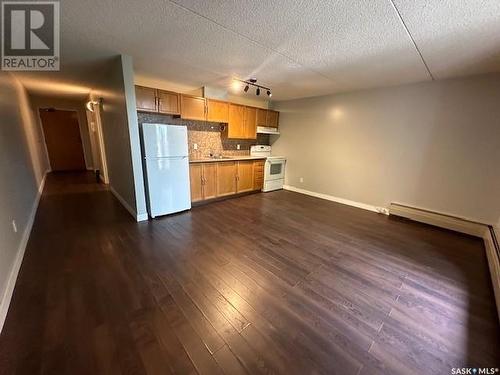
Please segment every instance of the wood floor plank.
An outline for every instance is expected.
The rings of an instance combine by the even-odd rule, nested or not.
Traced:
[[[250,195],[194,208],[189,211],[137,224],[106,187],[97,183],[91,173],[62,173],[48,175],[3,331],[0,336],[0,375],[25,374],[270,374],[341,374],[364,375],[436,373],[451,373],[451,367],[500,367],[500,330],[483,243],[480,239],[287,191]]]

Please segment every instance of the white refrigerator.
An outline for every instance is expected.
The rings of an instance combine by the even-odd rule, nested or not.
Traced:
[[[143,123],[142,128],[142,133],[144,164],[149,213],[152,218],[186,210],[191,208],[189,168],[187,130],[185,126]]]

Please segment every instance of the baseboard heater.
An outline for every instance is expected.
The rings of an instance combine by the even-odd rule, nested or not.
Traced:
[[[493,285],[497,307],[497,311],[499,315],[499,322],[500,320],[500,246],[498,240],[498,230],[490,226],[487,234],[484,238],[489,267]]]
[[[390,215],[397,216],[439,227],[475,236],[483,239],[485,246],[495,297],[498,315],[500,320],[500,249],[498,239],[498,229],[486,224],[455,216],[397,203],[391,203],[390,208]]]

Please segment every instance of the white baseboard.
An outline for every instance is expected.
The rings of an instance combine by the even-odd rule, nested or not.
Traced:
[[[31,211],[18,248],[17,254],[8,279],[6,288],[1,300],[0,301],[0,333],[2,331],[13,294],[18,275],[21,267],[25,252],[34,222],[34,221],[42,193],[44,188],[47,173],[46,171],[40,183],[37,194],[33,203]]]
[[[484,236],[484,240],[492,282],[495,296],[498,315],[500,322],[500,257],[497,249],[500,232],[500,229],[492,229],[487,231]],[[497,242],[496,246],[493,237],[495,235]],[[492,232],[496,232],[493,234]]]
[[[113,194],[124,207],[134,218],[137,222],[148,220],[148,215],[146,214],[137,214],[137,213],[125,200],[110,184],[109,186],[110,190]]]
[[[287,190],[307,195],[339,203],[359,208],[371,211],[373,212],[382,213],[378,207],[359,202],[354,201],[325,194],[315,192],[303,189],[288,185],[284,185],[283,188]]]
[[[467,219],[443,213],[397,203],[391,203],[390,208],[390,214],[392,215],[404,217],[412,220],[463,233],[479,237],[484,238],[485,233],[489,231],[488,225]]]

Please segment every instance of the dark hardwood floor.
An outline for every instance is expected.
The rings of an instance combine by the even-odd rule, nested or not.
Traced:
[[[0,374],[244,374],[275,373],[286,374],[450,374],[452,368],[465,366],[500,367],[500,331],[482,240],[286,191],[252,195],[198,207],[190,211],[144,223],[135,223],[110,192],[97,185],[91,175],[62,174],[48,178],[0,342]]]

